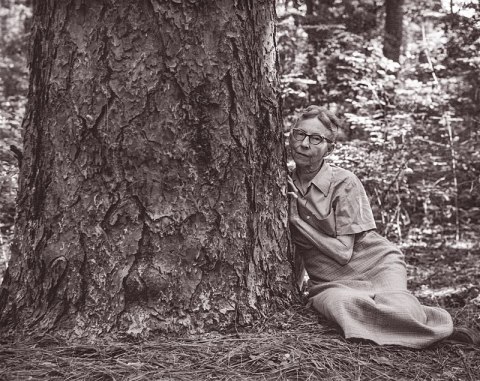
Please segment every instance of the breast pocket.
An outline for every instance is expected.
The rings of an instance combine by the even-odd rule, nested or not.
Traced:
[[[333,208],[330,211],[328,215],[324,218],[322,218],[308,208],[308,204],[306,205],[301,205],[299,202],[298,208],[299,214],[302,219],[317,230],[332,237],[336,237],[336,229],[335,216]]]

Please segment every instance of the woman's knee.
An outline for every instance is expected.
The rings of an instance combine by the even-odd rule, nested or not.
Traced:
[[[333,288],[322,291],[321,293],[320,293],[310,298],[309,305],[321,314],[330,319],[332,319],[336,313],[338,313],[343,307],[348,305],[352,303],[357,296],[350,291],[352,290],[348,290]]]

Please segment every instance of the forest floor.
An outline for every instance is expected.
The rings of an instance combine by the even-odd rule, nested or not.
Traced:
[[[268,319],[247,330],[230,334],[213,333],[179,338],[157,337],[141,342],[128,341],[100,342],[93,345],[60,342],[52,338],[46,338],[36,342],[0,342],[0,380],[215,380],[463,380],[480,380],[480,348],[469,345],[440,343],[423,350],[409,349],[396,346],[378,346],[370,343],[346,341],[330,326],[305,307],[298,305]],[[409,287],[424,304],[440,306],[451,312],[456,325],[480,329],[480,247],[476,234],[470,233],[468,238],[458,242],[444,237],[433,239],[429,242],[404,242],[401,246],[407,257],[409,276]]]

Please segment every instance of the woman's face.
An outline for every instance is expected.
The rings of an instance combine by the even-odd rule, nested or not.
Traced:
[[[319,135],[333,141],[333,134],[316,118],[311,118],[309,119],[301,120],[291,131],[289,139],[292,155],[298,169],[305,171],[310,172],[319,170],[323,161],[324,157],[328,155],[333,149],[333,144],[324,140],[320,143],[316,145],[312,144],[309,137],[307,136],[302,140],[296,140],[293,136],[293,131],[300,130],[309,135]]]

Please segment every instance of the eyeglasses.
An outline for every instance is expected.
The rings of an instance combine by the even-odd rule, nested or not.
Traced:
[[[309,139],[309,143],[313,145],[317,145],[325,141],[331,143],[333,142],[329,139],[328,139],[323,136],[316,134],[308,134],[302,130],[297,129],[293,129],[292,131],[292,135],[294,139],[298,141],[303,141],[308,135]]]

